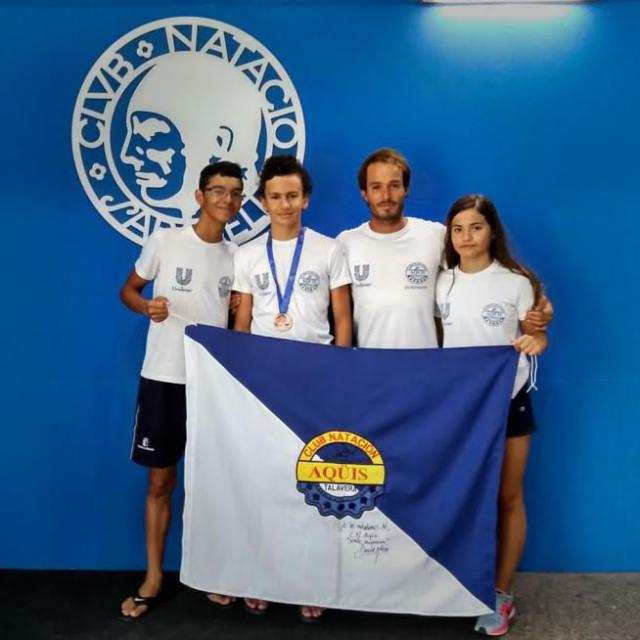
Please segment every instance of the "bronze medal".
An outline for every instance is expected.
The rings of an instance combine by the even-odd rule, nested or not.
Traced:
[[[292,328],[293,324],[293,320],[288,314],[284,313],[278,313],[274,319],[274,325],[277,330],[282,331],[288,331]]]

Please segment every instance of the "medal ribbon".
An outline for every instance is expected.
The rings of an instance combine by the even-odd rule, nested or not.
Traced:
[[[273,251],[273,244],[271,232],[269,231],[267,242],[267,254],[271,273],[275,283],[278,302],[279,312],[285,314],[288,309],[293,291],[294,284],[299,264],[304,241],[305,228],[302,227],[298,235],[295,249],[285,289],[283,296],[276,274],[276,269]]]

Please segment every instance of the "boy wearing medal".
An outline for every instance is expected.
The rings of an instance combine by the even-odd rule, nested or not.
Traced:
[[[271,227],[268,233],[239,248],[234,257],[234,289],[241,295],[233,329],[258,335],[317,343],[350,346],[352,339],[350,296],[351,279],[343,250],[336,241],[302,226],[302,211],[307,208],[312,188],[310,176],[294,156],[273,156],[266,161],[261,173],[258,192],[264,209],[271,219]],[[324,611],[320,607],[302,606],[299,611],[303,622],[317,622]],[[262,614],[268,609],[267,601],[246,598],[245,605],[249,613]],[[335,337],[331,336],[328,313],[330,307],[333,318]]]
[[[263,206],[271,220],[271,231],[239,248],[234,258],[234,289],[240,293],[240,301],[235,318],[234,329],[259,335],[326,344],[332,343],[329,324],[328,310],[331,303],[335,332],[334,345],[351,346],[350,277],[344,253],[336,241],[301,225],[302,211],[307,208],[312,187],[310,177],[302,165],[293,156],[273,156],[266,161],[261,174],[258,192]]]

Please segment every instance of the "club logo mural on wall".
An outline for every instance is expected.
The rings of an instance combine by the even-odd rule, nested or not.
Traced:
[[[236,161],[243,167],[246,199],[239,214],[227,225],[225,236],[240,244],[258,235],[269,225],[256,194],[259,167],[273,153],[290,153],[303,160],[305,142],[304,115],[295,89],[283,66],[260,42],[234,26],[206,18],[176,17],[145,24],[121,37],[100,56],[85,79],[76,101],[72,126],[72,144],[76,168],[85,191],[100,214],[122,235],[141,245],[156,226],[175,227],[193,223],[198,211],[194,196],[200,171],[207,163],[222,159]]]

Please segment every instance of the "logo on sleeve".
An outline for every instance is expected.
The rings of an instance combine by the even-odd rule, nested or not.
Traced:
[[[301,289],[307,293],[311,293],[317,290],[319,285],[320,280],[319,276],[316,272],[312,271],[305,271],[299,275],[298,280],[298,284]]]
[[[354,284],[357,286],[370,286],[371,283],[365,282],[369,277],[370,271],[370,264],[363,264],[361,265],[354,265],[353,270]]]
[[[366,511],[374,508],[376,499],[384,493],[385,477],[385,467],[381,454],[373,444],[362,436],[351,432],[334,430],[326,432],[317,436],[305,445],[298,458],[296,471],[297,489],[304,494],[305,501],[308,505],[316,507],[322,516],[333,516],[340,519],[348,515],[357,519]]]
[[[412,262],[405,268],[405,277],[409,284],[405,288],[426,288],[426,285],[428,278],[429,271],[425,264],[418,262]]]
[[[502,305],[495,303],[491,303],[484,307],[481,314],[482,318],[486,325],[493,327],[501,326],[504,322],[506,317],[506,311]]]
[[[266,272],[255,275],[255,280],[257,288],[262,291],[266,290],[269,286],[269,274]]]

